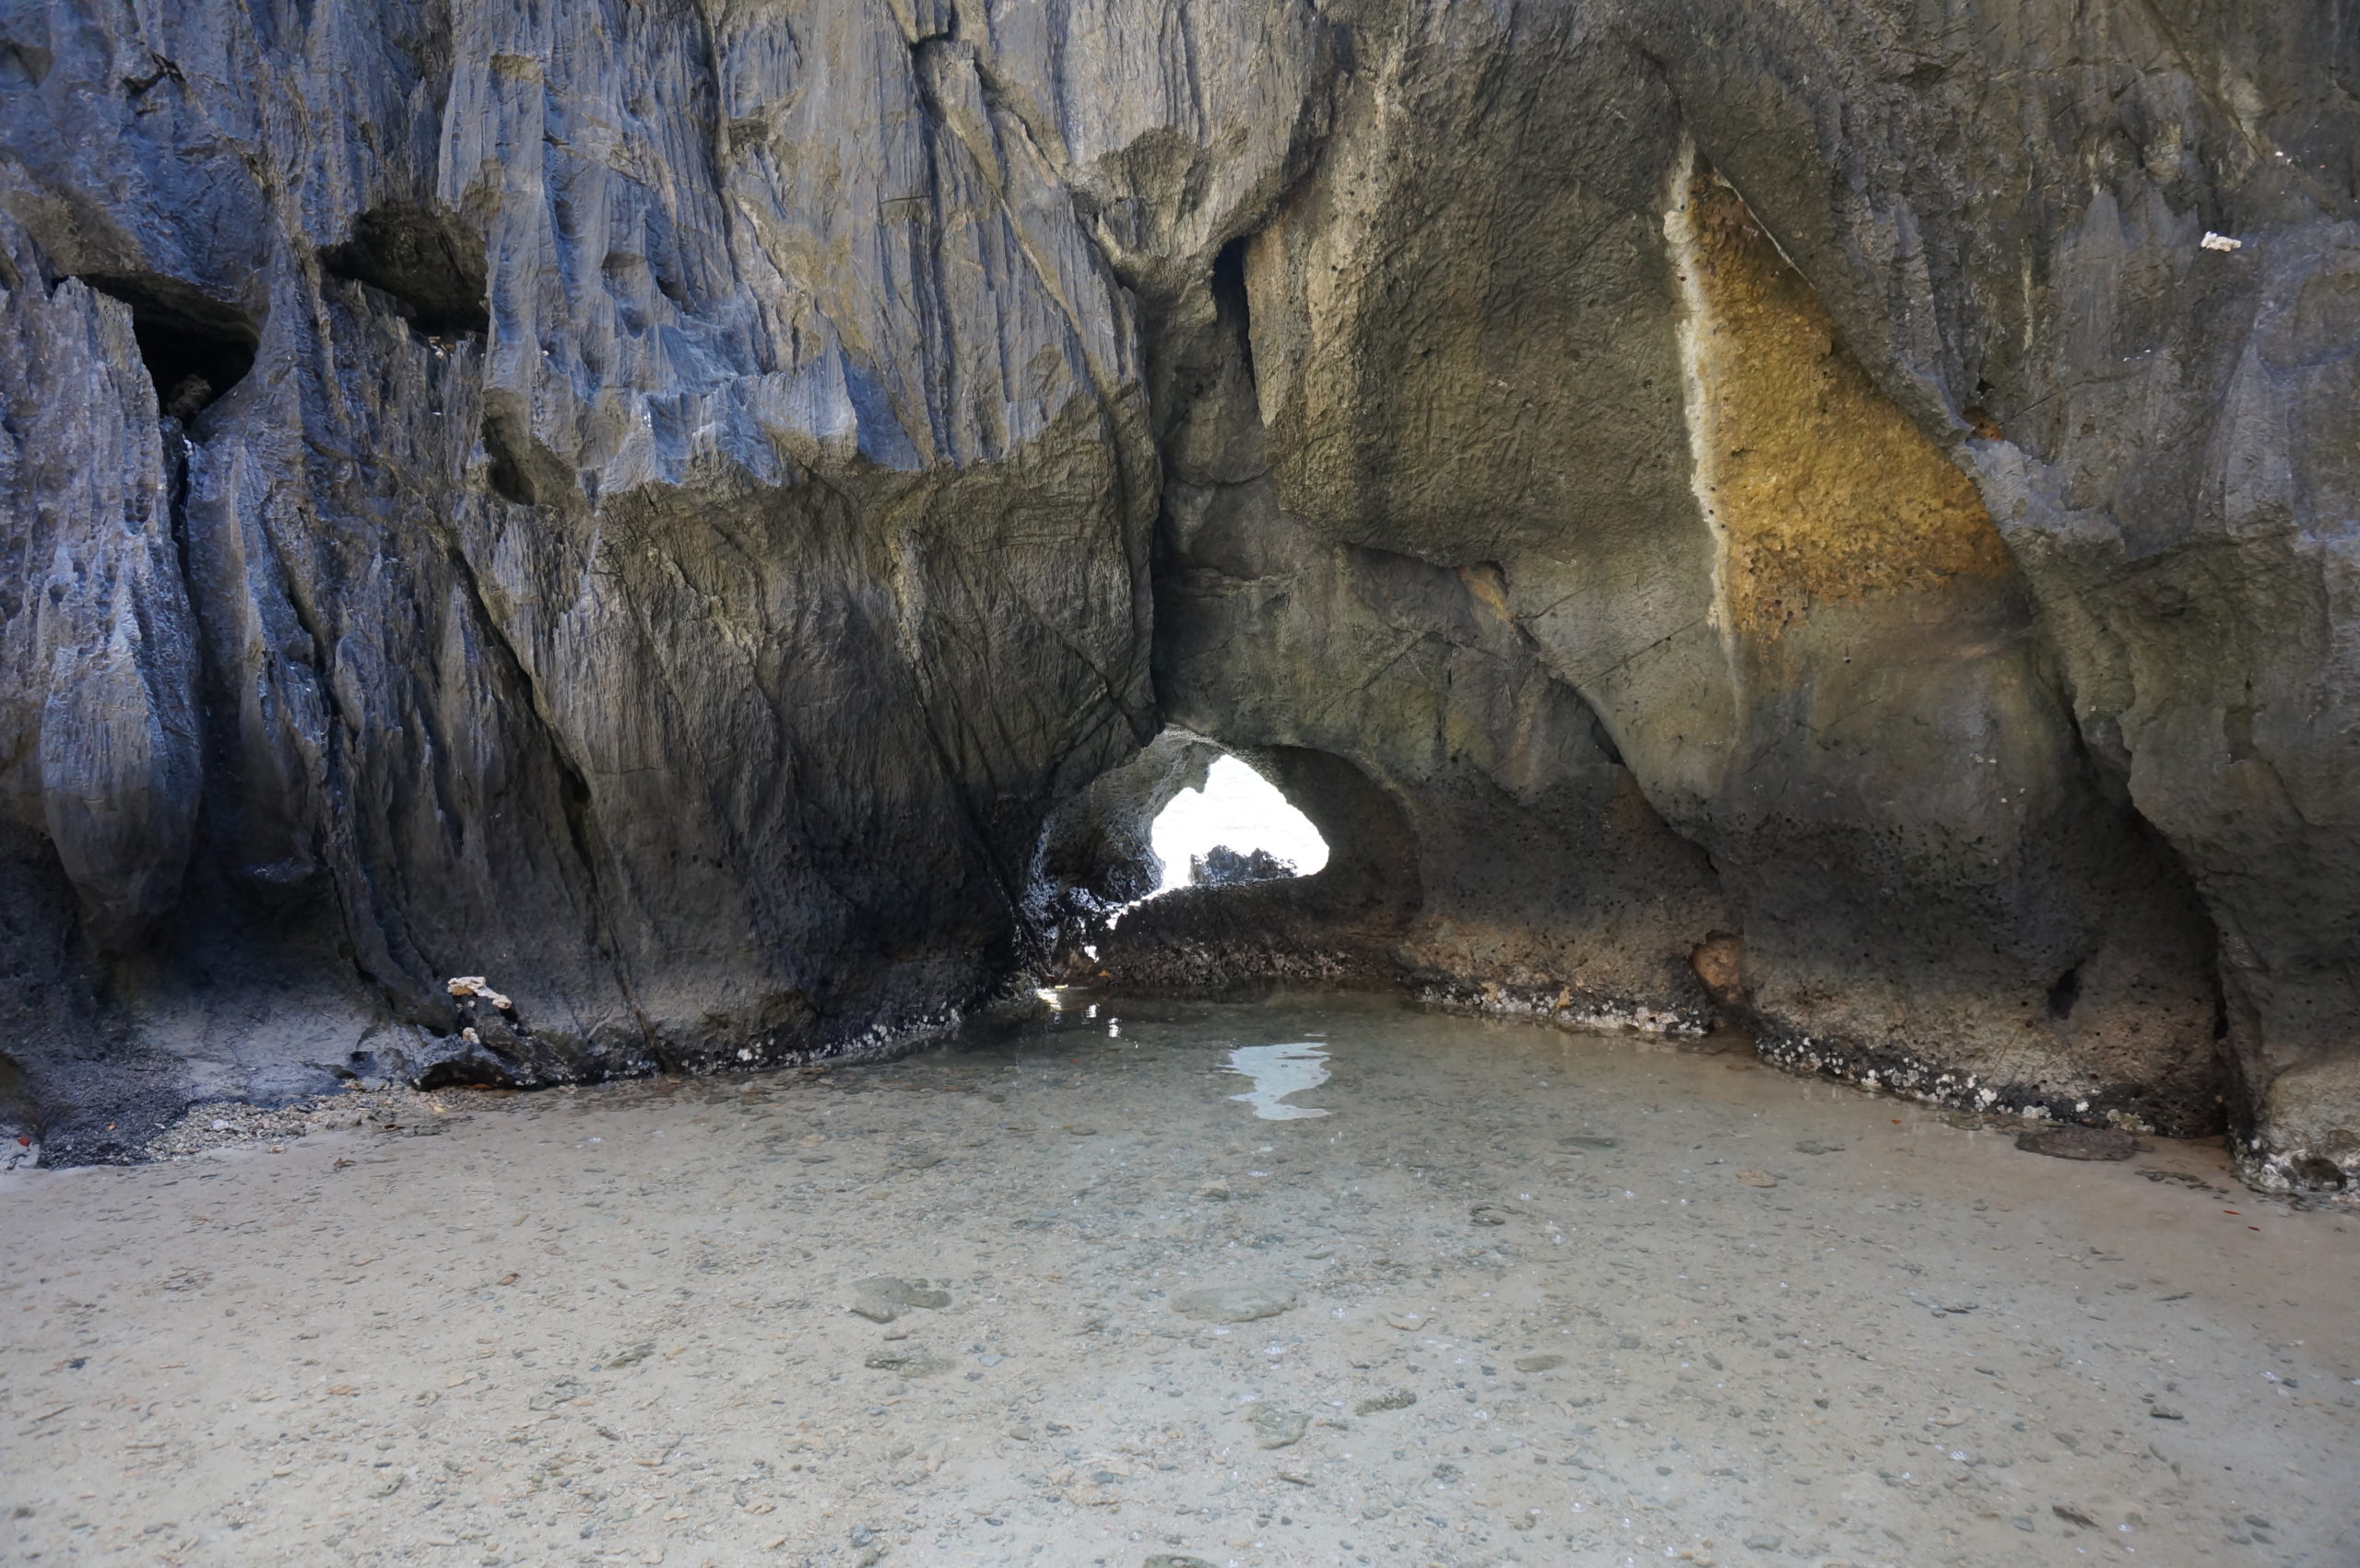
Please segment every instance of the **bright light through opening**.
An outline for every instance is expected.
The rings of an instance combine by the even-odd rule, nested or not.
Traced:
[[[1288,803],[1279,790],[1236,757],[1223,756],[1211,765],[1203,790],[1182,790],[1156,819],[1150,829],[1150,843],[1164,865],[1160,892],[1191,884],[1190,859],[1221,844],[1248,856],[1257,848],[1293,865],[1299,874],[1308,876],[1323,868],[1329,855],[1327,845],[1308,819]]]

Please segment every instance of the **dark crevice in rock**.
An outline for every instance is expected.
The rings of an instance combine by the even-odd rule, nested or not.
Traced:
[[[320,264],[333,275],[365,284],[392,298],[417,331],[431,335],[482,334],[489,329],[485,244],[460,218],[441,209],[411,203],[388,203],[369,209],[357,217],[348,241],[320,249]]]
[[[185,88],[185,77],[181,68],[175,61],[151,51],[148,57],[152,68],[143,74],[135,76],[127,75],[120,78],[121,84],[130,96],[136,99],[142,97],[167,79]]]
[[[178,282],[153,275],[83,274],[81,281],[131,307],[136,339],[155,389],[159,411],[187,425],[252,371],[259,340],[257,324],[242,311],[209,299]]]
[[[2077,965],[2064,972],[2049,988],[2046,1000],[2047,1017],[2061,1021],[2070,1018],[2082,991],[2081,967]]]
[[[1224,333],[1233,335],[1244,377],[1249,388],[1255,383],[1250,305],[1245,271],[1245,257],[1250,237],[1242,235],[1227,241],[1217,254],[1211,270],[1210,288],[1219,324]]]

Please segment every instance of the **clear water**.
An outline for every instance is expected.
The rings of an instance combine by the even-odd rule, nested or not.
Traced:
[[[338,1133],[168,1165],[0,1178],[12,1368],[0,1434],[0,1560],[118,1563],[845,1562],[1128,1568],[1173,1553],[1224,1567],[1797,1562],[1865,1567],[2360,1562],[2352,1437],[2360,1373],[2360,1221],[2269,1203],[2229,1185],[2218,1148],[2165,1143],[2129,1165],[2067,1164],[1903,1102],[1771,1073],[1746,1055],[1434,1014],[1377,996],[1280,996],[1260,1003],[1145,1002],[1063,992],[1054,1014],[982,1021],[950,1046],[880,1067],[615,1085],[572,1092],[411,1096],[392,1133]],[[879,1275],[949,1297],[882,1323],[847,1310]],[[1174,1307],[1208,1289],[1265,1315],[1208,1323]]]

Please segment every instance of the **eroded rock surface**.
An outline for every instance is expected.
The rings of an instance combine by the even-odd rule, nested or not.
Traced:
[[[71,5],[0,19],[0,1030],[53,1158],[105,1157],[105,1123],[356,1073],[525,1083],[867,1049],[957,1012],[1139,893],[1147,808],[1217,746],[1260,760],[1341,853],[1319,877],[1182,894],[1130,912],[1102,968],[1165,984],[1267,973],[1399,979],[1448,1001],[1679,1030],[1741,1017],[1781,1061],[1960,1103],[2186,1132],[2230,1124],[2257,1180],[2321,1188],[2360,1181],[2360,671],[2351,649],[2354,367],[2360,364],[2359,37],[2332,7],[2252,18],[2201,6],[1802,4],[1050,3],[377,6],[314,14],[213,1],[142,18]],[[513,1006],[463,1008],[444,983],[478,974]],[[1190,737],[1111,774],[1170,723]]]

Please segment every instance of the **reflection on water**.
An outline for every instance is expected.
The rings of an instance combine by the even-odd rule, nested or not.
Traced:
[[[1328,1115],[1328,1110],[1293,1106],[1283,1102],[1287,1096],[1325,1083],[1330,1076],[1326,1067],[1327,1054],[1323,1046],[1313,1041],[1241,1047],[1231,1051],[1228,1070],[1251,1078],[1257,1086],[1249,1092],[1229,1097],[1253,1105],[1257,1118],[1273,1120],[1296,1119]]]

